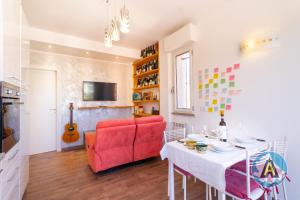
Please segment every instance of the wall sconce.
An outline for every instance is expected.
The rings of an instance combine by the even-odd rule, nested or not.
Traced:
[[[279,39],[278,37],[268,37],[270,38],[260,39],[248,40],[241,43],[240,47],[240,51],[242,52],[253,51],[260,49],[266,49],[278,47],[280,46]]]

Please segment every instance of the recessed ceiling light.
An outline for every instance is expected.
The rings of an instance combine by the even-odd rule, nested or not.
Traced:
[[[29,44],[31,43],[27,40],[24,40],[23,43],[27,45],[28,44]]]
[[[119,58],[119,56],[115,56],[115,59],[118,60]]]
[[[88,55],[90,53],[87,51],[84,53]]]
[[[52,48],[52,44],[51,46],[49,43],[48,48]]]

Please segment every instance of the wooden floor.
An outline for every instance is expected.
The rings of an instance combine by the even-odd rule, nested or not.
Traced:
[[[158,158],[134,165],[125,167],[103,174],[93,174],[87,164],[86,155],[84,150],[75,150],[77,151],[63,152],[58,153],[54,152],[31,156],[30,161],[30,181],[24,196],[23,200],[161,200],[167,200],[167,177],[168,169],[166,161],[162,161]],[[195,184],[192,178],[187,182],[188,190],[188,199],[193,200],[205,200],[205,184],[198,181]],[[181,189],[181,176],[176,175],[175,179],[176,183],[175,189],[176,193],[176,199],[183,199],[183,193]]]

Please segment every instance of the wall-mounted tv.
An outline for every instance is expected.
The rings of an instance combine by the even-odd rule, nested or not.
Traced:
[[[83,81],[83,101],[116,101],[117,99],[117,83],[99,82]]]

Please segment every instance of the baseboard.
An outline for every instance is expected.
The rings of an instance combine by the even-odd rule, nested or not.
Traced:
[[[69,147],[63,148],[62,147],[62,152],[70,151],[83,149],[86,147],[83,145],[78,145],[76,146]]]

